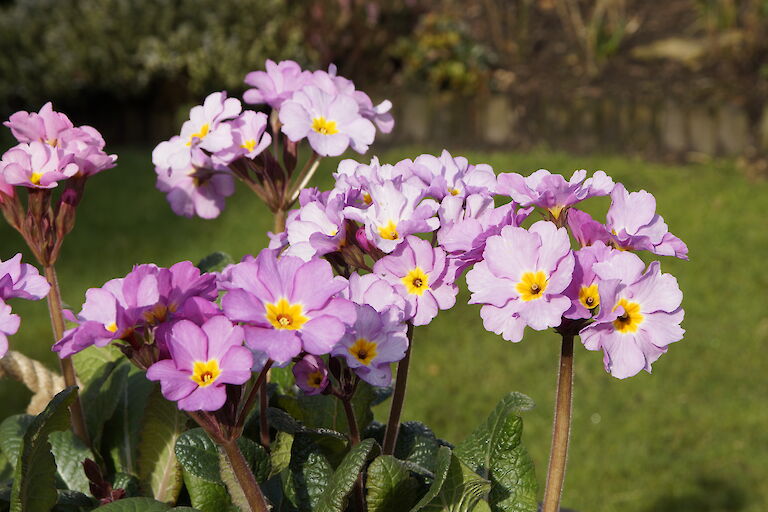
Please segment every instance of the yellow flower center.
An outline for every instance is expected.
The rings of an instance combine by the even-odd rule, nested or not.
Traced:
[[[323,375],[321,371],[317,371],[307,375],[307,382],[306,380],[307,385],[313,388],[320,388],[322,384],[323,380]]]
[[[47,139],[46,138],[45,143],[53,147],[58,147],[59,145],[58,140],[55,138],[51,139]]]
[[[214,359],[206,361],[195,361],[193,364],[193,370],[190,379],[195,382],[201,387],[206,387],[214,383],[221,373],[221,369],[219,367],[218,360]]]
[[[244,143],[240,146],[250,152],[254,151],[255,148],[257,144],[255,140],[254,139],[251,139],[244,141]]]
[[[301,304],[291,304],[284,298],[280,298],[276,304],[270,303],[265,304],[266,316],[267,320],[273,325],[275,329],[280,329],[299,330],[310,319],[303,314],[303,308]]]
[[[373,201],[371,195],[367,192],[366,191],[363,195],[363,202],[368,205],[372,204]]]
[[[641,314],[640,309],[640,304],[635,302],[631,302],[624,298],[621,298],[613,308],[614,311],[620,306],[624,308],[624,313],[613,322],[614,328],[621,333],[633,333],[637,331],[639,326],[644,320],[644,315]]]
[[[337,125],[335,121],[331,120],[327,120],[322,116],[313,119],[312,124],[312,129],[317,132],[323,135],[332,135],[338,133]]]
[[[555,206],[547,209],[551,214],[556,221],[560,216],[562,212],[565,207],[563,206]]]
[[[523,274],[520,281],[516,286],[516,291],[520,294],[520,298],[524,301],[529,301],[541,298],[548,285],[547,281],[549,276],[543,271],[535,271],[537,272],[528,271]]]
[[[35,185],[39,184],[41,179],[43,175],[43,173],[37,172],[33,172],[30,178],[31,183],[35,184]]]
[[[409,272],[406,276],[401,279],[406,289],[409,294],[415,294],[421,296],[425,290],[429,289],[429,278],[420,267],[416,267]]]
[[[191,146],[195,138],[199,139],[203,139],[208,133],[210,128],[208,123],[203,124],[198,132],[191,135],[189,140],[186,145]]]
[[[350,354],[356,358],[361,364],[368,366],[377,354],[377,344],[364,338],[359,338],[348,350]]]
[[[116,323],[114,322],[109,323],[111,324],[105,325],[105,329],[109,331],[110,332],[114,333],[116,332],[118,328]]]
[[[380,236],[384,239],[392,240],[396,240],[399,238],[399,234],[397,230],[397,224],[393,220],[389,220],[387,224],[383,226],[379,227],[379,232]]]
[[[597,282],[589,286],[581,286],[579,293],[579,300],[582,305],[588,309],[592,309],[598,306],[600,302],[599,297],[598,287]]]
[[[450,188],[449,191],[452,196],[455,196],[459,194],[460,192],[460,190],[456,188]]]

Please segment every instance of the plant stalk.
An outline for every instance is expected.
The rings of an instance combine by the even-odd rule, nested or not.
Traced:
[[[269,508],[261,489],[238,446],[235,440],[220,444],[237,480],[238,483],[249,505],[251,511],[258,512],[268,512]]]
[[[385,432],[383,444],[383,454],[388,455],[393,455],[396,444],[400,422],[400,418],[404,401],[413,339],[413,325],[409,321],[408,326],[407,335],[409,343],[405,356],[398,364],[395,386],[390,412]]]
[[[47,299],[48,306],[55,343],[63,337],[65,328],[61,296],[55,267],[51,264],[44,266],[44,273],[50,285],[50,290]],[[87,429],[79,396],[76,391],[75,398],[70,407],[72,428],[75,435],[83,441],[87,447],[91,447],[91,441]],[[70,357],[60,358],[60,366],[66,386],[78,386],[74,366]]]
[[[350,433],[350,445],[355,446],[359,444],[361,440],[359,429],[355,414],[351,404],[351,397],[347,398],[339,398],[342,401],[346,415]],[[365,512],[366,508],[365,497],[363,486],[363,481],[362,474],[360,474],[357,479],[353,491],[354,498],[358,511]]]
[[[566,464],[571,422],[573,378],[573,356],[574,336],[570,334],[562,334],[562,345],[554,417],[552,442],[542,512],[558,512],[562,493]]]

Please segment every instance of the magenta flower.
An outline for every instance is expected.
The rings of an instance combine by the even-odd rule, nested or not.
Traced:
[[[50,290],[50,286],[46,278],[39,274],[38,270],[34,266],[29,264],[21,263],[22,254],[18,253],[13,257],[5,261],[0,261],[0,299],[19,298],[30,300],[39,300],[46,296]]]
[[[440,200],[447,196],[456,196],[465,197],[471,194],[490,194],[496,187],[496,176],[492,168],[488,164],[470,165],[467,159],[463,157],[453,157],[444,149],[440,157],[424,154],[414,160],[413,172],[422,180],[427,190],[426,194]]]
[[[160,381],[162,393],[166,399],[178,402],[179,409],[190,411],[202,410],[215,411],[221,408],[226,400],[226,384],[241,385],[248,381],[251,376],[252,356],[249,350],[243,346],[243,332],[241,327],[233,325],[226,317],[220,315],[210,319],[200,327],[188,320],[181,320],[173,326],[167,343],[171,358],[154,363],[146,372],[148,380]]]
[[[614,245],[623,250],[646,250],[659,255],[673,256],[688,260],[688,248],[679,238],[671,234],[662,217],[656,214],[656,201],[653,195],[643,190],[636,192],[628,193],[622,184],[617,184],[611,195],[612,202],[607,215],[607,228],[611,231]]]
[[[591,197],[602,196],[610,194],[614,186],[613,180],[602,171],[598,171],[590,178],[586,178],[586,170],[576,171],[568,182],[559,174],[551,174],[548,170],[540,169],[526,178],[516,173],[504,173],[499,175],[497,192],[509,196],[523,207],[534,205],[548,210],[555,219],[559,218],[563,211],[577,203]]]
[[[8,349],[8,341],[7,337],[16,333],[18,330],[20,323],[20,318],[18,315],[11,313],[11,306],[6,304],[1,298],[0,301],[0,358],[4,357]]]
[[[594,323],[584,328],[580,333],[582,341],[588,350],[603,350],[605,369],[613,376],[622,379],[635,375],[641,370],[651,371],[651,365],[666,351],[670,343],[681,340],[685,331],[679,326],[685,314],[681,306],[682,294],[675,278],[669,274],[661,274],[659,262],[652,262],[644,274],[645,264],[633,253],[616,251],[608,260],[593,264],[593,269],[600,279],[600,312],[594,319]]]
[[[345,278],[334,276],[330,265],[326,260],[315,259],[305,262],[298,257],[284,256],[278,259],[273,250],[262,250],[255,260],[247,260],[233,266],[228,272],[229,282],[223,285],[228,291],[221,302],[225,314],[232,320],[245,323],[246,342],[252,349],[264,352],[273,360],[279,363],[287,362],[303,351],[316,355],[327,354],[344,334],[347,326],[355,322],[355,309],[353,304],[339,295],[348,286]]]
[[[299,361],[294,365],[292,371],[294,375],[296,384],[306,395],[316,395],[321,393],[325,390],[329,383],[328,374],[328,370],[322,358],[311,354],[307,354]]]
[[[300,66],[296,62],[288,60],[277,63],[268,59],[266,63],[266,71],[254,71],[247,74],[245,78],[245,83],[254,87],[245,91],[243,97],[246,103],[253,104],[267,104],[274,109],[279,110],[284,102],[292,96],[295,91],[301,88],[311,80],[312,74],[308,71],[302,71]]]
[[[307,86],[294,94],[291,99],[283,103],[279,116],[283,131],[291,141],[297,142],[306,137],[314,151],[322,156],[339,156],[350,146],[360,154],[367,151],[375,136],[375,127],[371,122],[360,115],[358,106],[353,97],[344,94],[332,95],[314,86]]]
[[[368,305],[357,305],[357,318],[354,324],[348,328],[346,333],[332,351],[333,355],[345,358],[349,367],[363,380],[375,386],[388,386],[391,382],[391,369],[390,364],[401,360],[405,355],[408,344],[408,339],[406,333],[407,327],[399,317],[399,311],[388,309],[381,313]]]
[[[481,315],[486,329],[501,335],[507,341],[520,342],[526,324],[536,330],[559,326],[563,314],[571,306],[571,301],[564,295],[564,291],[571,281],[574,265],[574,257],[570,249],[570,240],[565,228],[558,228],[550,221],[538,221],[528,230],[519,227],[507,226],[502,229],[501,234],[487,239],[483,260],[478,263],[466,274],[467,283],[472,294],[469,303],[482,304]]]
[[[73,124],[65,114],[53,111],[51,101],[42,106],[38,113],[22,111],[17,112],[11,115],[8,121],[2,123],[10,129],[14,137],[21,143],[29,143],[34,141],[38,141],[46,143],[52,146],[58,146],[58,140],[63,133],[73,128]]]
[[[434,216],[440,206],[432,199],[422,199],[424,191],[407,183],[400,183],[396,181],[389,181],[381,185],[370,185],[370,206],[366,208],[348,207],[344,209],[344,213],[347,218],[364,224],[367,238],[382,251],[389,253],[402,243],[408,235],[435,231],[439,226],[439,219]]]
[[[587,319],[592,317],[600,305],[599,280],[592,267],[595,263],[607,260],[615,250],[607,246],[603,242],[598,241],[592,245],[584,247],[574,252],[575,264],[572,281],[564,293],[571,301],[571,305],[564,315],[567,319]]]
[[[73,156],[64,152],[63,150],[38,141],[33,141],[29,143],[22,143],[9,150],[3,155],[0,169],[6,182],[11,185],[39,189],[56,187],[59,181],[65,180],[77,174],[79,168],[73,161]]]
[[[234,178],[226,166],[215,163],[212,158],[198,147],[190,151],[190,162],[187,168],[178,169],[156,166],[157,181],[156,186],[160,191],[166,193],[166,197],[174,213],[181,216],[188,217],[198,216],[207,219],[217,218],[225,206],[225,200],[235,192]],[[172,141],[180,138],[175,136]]]
[[[391,284],[396,291],[405,299],[405,320],[411,320],[414,326],[425,325],[431,322],[440,310],[450,309],[455,303],[458,290],[449,275],[445,252],[440,248],[433,248],[429,242],[409,235],[400,246],[391,254],[377,261],[374,267],[374,272],[380,275]]]

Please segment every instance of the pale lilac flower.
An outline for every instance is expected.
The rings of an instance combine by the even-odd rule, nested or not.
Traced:
[[[488,164],[470,165],[467,159],[463,157],[452,157],[448,150],[444,150],[439,158],[428,154],[421,155],[414,160],[413,172],[422,180],[427,190],[426,194],[431,196],[439,201],[448,195],[465,197],[471,194],[490,194],[496,187],[496,176],[492,168]]]
[[[249,347],[266,353],[271,359],[280,363],[288,361],[303,351],[316,355],[328,354],[344,333],[347,326],[355,322],[355,309],[353,304],[339,295],[348,286],[345,278],[334,275],[330,265],[326,260],[314,259],[307,262],[292,256],[284,256],[278,259],[273,250],[262,250],[254,260],[247,260],[233,266],[228,272],[229,282],[222,285],[227,291],[222,300],[224,313],[232,320],[245,323],[246,340]]]
[[[18,253],[13,257],[5,261],[0,261],[0,299],[19,298],[30,300],[39,300],[46,296],[50,290],[50,286],[47,280],[44,276],[40,275],[38,271],[33,265],[21,263],[22,254]]]
[[[245,83],[254,87],[245,91],[243,97],[246,103],[253,104],[267,104],[274,109],[280,110],[283,102],[290,98],[296,90],[300,89],[311,80],[312,73],[308,71],[302,71],[300,66],[296,62],[288,60],[277,63],[268,59],[266,63],[266,71],[254,71],[247,74],[245,78]]]
[[[70,129],[60,134],[57,146],[62,148],[66,154],[71,154],[79,170],[79,174],[85,176],[92,176],[104,170],[112,168],[116,165],[117,155],[109,155],[104,152],[105,141],[102,136],[96,129],[89,126],[83,126]]]
[[[385,253],[390,253],[405,240],[408,235],[435,231],[439,226],[439,219],[434,216],[439,207],[438,203],[430,199],[422,199],[424,191],[407,183],[398,183],[389,180],[382,185],[372,185],[370,189],[371,205],[366,208],[348,207],[344,209],[344,213],[347,218],[364,224],[367,238]]]
[[[438,232],[438,243],[447,251],[449,260],[455,271],[455,276],[459,276],[470,266],[482,259],[487,239],[492,236],[500,234],[504,226],[519,226],[534,208],[518,209],[516,203],[511,202],[496,208],[493,197],[482,194],[473,194],[465,198],[457,196],[446,196],[442,201],[439,212],[441,226]]]
[[[582,330],[579,335],[588,350],[603,350],[605,369],[615,377],[622,379],[635,375],[641,370],[651,371],[651,365],[666,351],[670,343],[681,340],[685,331],[679,326],[685,313],[681,307],[682,294],[675,278],[669,274],[661,274],[659,262],[653,261],[644,274],[645,264],[633,253],[616,251],[608,260],[594,264],[593,269],[600,279],[600,310],[593,323]]]
[[[575,262],[572,281],[564,293],[571,301],[571,306],[563,316],[570,319],[587,319],[592,317],[600,305],[599,280],[592,267],[595,263],[607,260],[615,250],[600,241],[596,241],[592,245],[586,246],[574,252]]]
[[[250,351],[243,346],[243,331],[241,327],[232,324],[226,317],[220,315],[209,319],[201,327],[188,320],[182,320],[174,325],[169,336],[168,347],[171,357],[153,364],[147,371],[146,375],[149,380],[160,381],[163,396],[168,400],[178,402],[179,409],[190,411],[202,410],[215,411],[221,408],[226,401],[226,384],[242,385],[251,378],[252,355]]]
[[[332,351],[332,355],[344,357],[349,367],[363,380],[375,386],[388,386],[391,382],[391,369],[390,364],[399,361],[404,357],[408,346],[407,327],[396,315],[391,314],[388,309],[381,313],[369,305],[357,305],[357,318],[354,324],[348,328],[346,333]]]
[[[8,341],[7,337],[16,333],[18,330],[20,323],[20,318],[18,315],[11,313],[11,307],[5,303],[1,298],[0,301],[0,358],[4,357],[8,349]]]
[[[301,208],[286,223],[287,241],[289,245],[285,254],[299,257],[308,262],[314,256],[320,256],[340,250],[346,242],[346,223],[343,215],[344,199],[341,195],[331,196],[324,194],[316,200],[302,204]]]
[[[11,185],[39,189],[56,187],[59,181],[65,180],[77,174],[79,168],[73,161],[73,155],[65,153],[62,149],[37,141],[33,141],[29,143],[22,143],[7,151],[3,156],[0,170],[6,182]]]
[[[569,208],[567,215],[567,226],[573,236],[579,243],[583,247],[589,246],[598,241],[608,245],[612,239],[606,226],[596,221],[587,213],[574,208]]]
[[[602,171],[597,171],[591,178],[586,178],[587,172],[583,170],[575,171],[568,183],[560,174],[551,174],[548,170],[540,169],[526,178],[516,173],[504,173],[499,175],[497,192],[509,196],[523,207],[534,205],[548,210],[555,219],[559,219],[560,215],[568,208],[579,202],[592,197],[609,195],[615,186],[613,180]]]
[[[228,164],[240,157],[252,159],[262,153],[272,143],[271,135],[266,130],[268,120],[265,113],[246,110],[237,118],[230,122],[233,144],[229,147],[214,154],[214,160],[223,164]]]
[[[364,164],[351,159],[342,160],[338,165],[337,172],[333,174],[335,181],[333,193],[344,195],[346,205],[353,206],[364,209],[372,204],[371,188],[377,185],[381,186],[387,182],[392,182],[397,186],[406,182],[417,190],[426,189],[419,178],[413,174],[413,161],[406,159],[393,164],[380,164],[378,157],[374,156],[369,164]]]
[[[455,303],[458,290],[449,275],[445,252],[439,247],[433,248],[429,242],[410,235],[397,247],[393,253],[377,261],[373,271],[385,278],[405,300],[405,319],[410,319],[415,326],[429,324],[440,310],[450,309]]]
[[[653,195],[643,190],[636,192],[628,193],[622,184],[617,184],[611,195],[612,202],[607,215],[607,227],[611,232],[614,245],[623,250],[646,250],[659,255],[673,256],[688,260],[688,249],[684,242],[669,232],[667,226],[662,217],[656,214],[656,201]]]
[[[345,293],[346,298],[359,305],[368,305],[374,308],[377,312],[381,313],[388,311],[402,321],[406,307],[404,298],[398,293],[388,281],[375,273],[365,274],[352,273],[349,278],[349,286]]]
[[[528,230],[519,227],[507,226],[502,229],[501,234],[487,239],[483,260],[478,263],[467,273],[466,280],[472,294],[469,303],[482,304],[481,315],[486,329],[501,335],[504,339],[514,342],[521,341],[526,324],[536,330],[542,330],[560,325],[563,313],[570,307],[571,302],[563,293],[571,281],[574,264],[574,257],[570,249],[570,241],[566,228],[558,228],[550,221],[538,221]]]
[[[5,179],[3,169],[5,164],[0,161],[0,206],[3,202],[5,197],[9,198],[13,198],[15,195],[15,191],[13,186],[8,183]]]
[[[11,115],[8,121],[2,123],[10,129],[14,137],[21,143],[29,143],[33,141],[38,141],[46,143],[52,146],[58,146],[58,140],[62,133],[73,128],[73,124],[65,114],[53,111],[51,102],[47,102],[38,113],[22,111],[17,112]]]
[[[344,94],[332,95],[314,86],[307,86],[294,94],[291,99],[283,103],[279,116],[283,131],[291,141],[296,142],[306,137],[314,151],[322,156],[340,156],[350,145],[356,152],[365,153],[374,139],[376,129],[371,122],[360,115],[358,105],[352,97]]]
[[[175,214],[186,217],[198,216],[207,219],[217,218],[225,206],[225,200],[234,193],[235,189],[234,179],[227,167],[217,163],[209,156],[199,148],[195,148],[189,152],[191,159],[187,168],[176,169],[158,166],[154,169],[158,177],[156,187],[162,192],[166,193],[167,200]],[[180,138],[175,136],[172,141]]]
[[[292,371],[294,375],[296,384],[306,395],[316,395],[321,393],[325,390],[329,383],[328,374],[328,370],[322,358],[311,354],[307,354],[299,361],[294,365]]]

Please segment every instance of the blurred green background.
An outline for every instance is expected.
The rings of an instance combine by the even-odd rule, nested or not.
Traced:
[[[50,98],[77,123],[91,123],[105,134],[110,152],[119,154],[118,167],[92,179],[78,213],[78,224],[66,241],[58,266],[64,301],[78,310],[86,289],[128,272],[134,263],[152,262],[165,266],[186,258],[195,262],[212,251],[225,251],[237,259],[264,246],[272,217],[245,188],[240,188],[218,220],[176,218],[155,186],[150,153],[155,144],[177,131],[189,105],[222,88],[239,95],[245,72],[262,68],[264,59],[293,58],[314,69],[333,64],[376,98],[392,98],[396,105],[396,133],[379,141],[361,161],[377,153],[386,163],[446,148],[477,163],[488,162],[499,172],[529,173],[541,167],[569,175],[574,169],[604,170],[629,188],[652,191],[671,230],[689,243],[691,262],[663,259],[662,269],[677,276],[684,294],[686,336],[654,365],[654,372],[619,381],[604,373],[601,355],[577,347],[572,439],[563,505],[582,511],[764,511],[768,502],[768,419],[765,345],[768,340],[768,274],[763,270],[768,240],[763,218],[768,201],[765,155],[768,44],[767,1],[685,0],[664,3],[629,0],[338,1],[134,0],[30,0],[0,2],[0,112],[37,109]],[[465,288],[456,307],[417,332],[404,419],[421,419],[450,441],[463,438],[508,390],[530,394],[538,406],[525,416],[524,439],[533,455],[542,487],[547,462],[559,343],[553,332],[527,333],[522,344],[510,344],[483,329],[477,307],[467,305]],[[630,118],[624,130],[631,135],[609,146],[598,133],[590,145],[548,128],[560,122],[534,107],[558,99],[568,114],[579,109],[575,129],[585,133],[601,124],[581,124],[584,98],[622,102],[631,97],[651,104],[680,102],[686,145],[669,143],[676,124],[667,110],[652,111],[653,138],[631,137],[642,116]],[[461,128],[474,123],[487,127],[487,118],[459,119],[447,129],[430,129],[446,120],[438,112],[485,98],[501,98],[513,105],[517,128],[504,140]],[[55,367],[45,303],[13,300],[11,304],[24,320],[10,346]],[[0,380],[0,418],[24,410],[30,394],[15,382]],[[730,146],[719,106],[730,105],[743,114],[743,145]],[[433,101],[425,135],[413,145],[413,97]],[[0,225],[0,259],[26,251],[20,237],[4,224]],[[697,118],[697,104],[712,105],[717,141],[712,151],[701,150],[708,120]],[[314,184],[329,188],[336,159],[323,160]],[[593,213],[604,213],[607,201],[593,200]],[[4,150],[12,144],[4,130]]]

